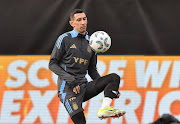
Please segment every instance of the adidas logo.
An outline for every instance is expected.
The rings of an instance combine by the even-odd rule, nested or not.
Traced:
[[[120,96],[120,95],[119,91],[116,91],[112,90],[113,93],[116,94],[116,98],[119,98]]]
[[[117,95],[120,93],[117,91],[112,90],[113,93]]]
[[[74,44],[69,48],[77,48],[75,44]]]

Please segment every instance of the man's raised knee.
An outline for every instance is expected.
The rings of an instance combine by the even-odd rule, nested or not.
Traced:
[[[112,73],[110,74],[113,80],[120,80],[120,76],[115,73]]]

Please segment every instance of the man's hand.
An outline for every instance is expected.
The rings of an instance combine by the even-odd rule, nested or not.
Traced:
[[[73,91],[75,94],[80,93],[80,86],[78,85],[74,87],[73,90]]]
[[[71,82],[70,86],[75,94],[81,93],[80,92],[80,87],[77,81],[76,80],[72,82]]]

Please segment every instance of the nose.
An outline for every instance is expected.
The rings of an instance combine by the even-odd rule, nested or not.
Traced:
[[[81,24],[85,24],[86,22],[86,20],[82,20],[81,23]]]

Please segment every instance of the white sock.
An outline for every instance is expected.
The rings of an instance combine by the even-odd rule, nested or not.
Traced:
[[[102,109],[106,107],[110,106],[110,105],[112,101],[112,99],[108,97],[104,97],[103,100],[102,105],[100,109]]]

